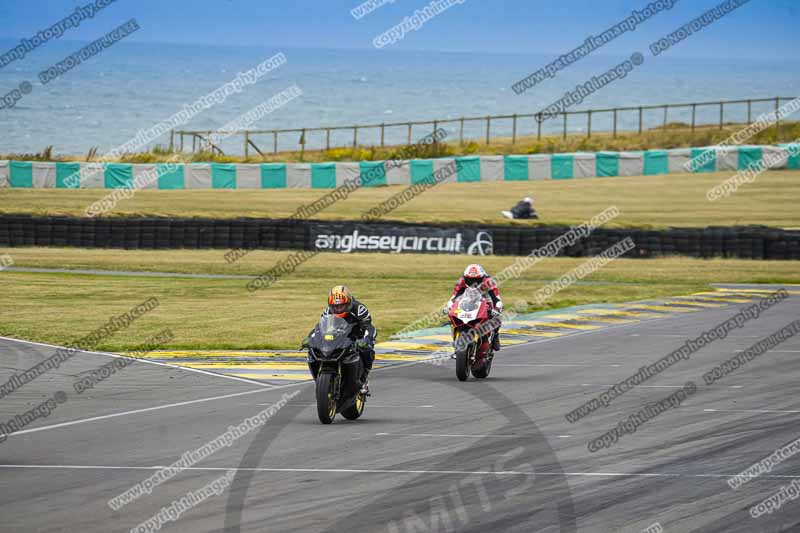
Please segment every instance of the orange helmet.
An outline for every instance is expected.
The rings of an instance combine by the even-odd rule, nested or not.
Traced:
[[[332,288],[329,293],[328,299],[329,311],[336,316],[343,318],[348,314],[352,306],[352,296],[349,290],[346,286],[340,285]]]
[[[481,265],[477,264],[471,264],[466,267],[463,276],[467,285],[472,285],[483,281],[488,275]]]

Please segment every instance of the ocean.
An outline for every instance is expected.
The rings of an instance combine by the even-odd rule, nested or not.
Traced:
[[[43,86],[37,74],[87,44],[54,40],[0,70],[0,96],[29,80],[33,88],[11,108],[0,109],[0,153],[31,153],[52,145],[56,154],[84,154],[96,146],[101,154],[125,142],[213,90],[276,53],[283,52],[288,62],[237,94],[193,117],[182,129],[214,130],[252,109],[282,90],[297,85],[304,94],[259,120],[252,129],[294,128],[395,122],[537,112],[562,97],[565,93],[627,58],[596,54],[583,59],[519,96],[510,86],[554,59],[552,55],[413,52],[378,50],[341,50],[145,44],[120,42]],[[666,54],[654,58],[647,52],[644,64],[593,94],[571,109],[580,109],[747,98],[800,95],[800,61],[717,59],[675,59]],[[386,128],[386,144],[404,142],[408,133],[406,127]],[[481,140],[485,134],[485,122],[466,123],[464,136]],[[285,134],[278,137],[280,150],[298,149],[299,134]],[[226,153],[242,154],[241,136],[221,143]],[[332,145],[352,144],[353,131],[332,133]],[[519,120],[518,135],[533,134],[537,130],[534,119]],[[359,131],[359,143],[380,143],[378,130]],[[308,134],[306,149],[324,146],[325,132]],[[492,135],[511,135],[511,121],[492,123]],[[620,129],[635,129],[639,114],[620,115]],[[726,112],[726,120],[744,120],[745,106],[732,106]],[[645,113],[645,127],[660,125],[664,114],[656,111]],[[698,121],[718,121],[718,109],[707,108],[698,114]],[[593,129],[610,129],[611,116],[594,116]],[[273,148],[271,135],[252,138],[264,152]],[[544,123],[544,132],[561,131],[561,119]],[[430,126],[414,126],[414,140],[432,131]],[[571,119],[570,131],[583,131],[585,119]],[[689,121],[688,111],[670,114],[669,121]],[[753,107],[754,115],[774,108],[774,103]],[[447,127],[450,138],[458,138],[458,124]],[[153,144],[167,145],[170,136],[164,135]],[[16,43],[0,40],[2,52]]]

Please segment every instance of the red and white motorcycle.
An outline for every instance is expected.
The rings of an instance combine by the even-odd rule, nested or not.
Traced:
[[[492,305],[491,301],[481,294],[480,290],[474,287],[468,287],[461,296],[454,301],[448,313],[451,324],[456,364],[456,376],[461,381],[466,381],[471,373],[476,378],[486,378],[490,373],[493,356],[492,347],[492,337],[496,328],[490,321],[492,317],[491,311]]]

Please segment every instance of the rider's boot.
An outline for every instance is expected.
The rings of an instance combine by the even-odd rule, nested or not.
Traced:
[[[496,331],[494,337],[493,336],[492,349],[494,351],[499,351],[501,348],[499,336],[499,331],[500,330]]]
[[[370,371],[369,369],[364,369],[361,381],[361,386],[360,393],[368,396],[370,395],[370,391],[368,382],[368,378]]]

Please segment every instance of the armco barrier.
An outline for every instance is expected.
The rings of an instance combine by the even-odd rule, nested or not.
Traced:
[[[540,226],[532,228],[505,226],[431,224],[425,225],[384,222],[373,223],[306,220],[170,218],[140,217],[114,218],[43,217],[23,215],[1,215],[0,220],[0,246],[66,246],[90,248],[152,249],[315,249],[315,232],[324,227],[326,232],[335,231],[348,236],[354,229],[363,228],[362,234],[387,235],[409,234],[422,236],[447,233],[441,230],[463,234],[463,251],[480,234],[484,240],[474,249],[501,255],[527,255],[565,233],[569,228],[556,226]],[[765,259],[800,259],[800,231],[757,226],[739,226],[735,227],[673,228],[664,230],[614,229],[598,228],[589,236],[562,250],[559,255],[577,257],[595,255],[627,237],[631,237],[637,246],[626,255],[641,258],[674,255],[708,258],[715,257]]]
[[[687,172],[684,165],[700,154],[709,151],[713,155],[691,172],[738,171],[757,161],[773,169],[800,169],[800,155],[787,144],[775,146],[740,146],[724,149],[717,147],[643,151],[493,156],[473,156],[396,162],[390,166],[381,161],[371,165],[367,162],[234,164],[196,163],[178,165],[177,180],[161,180],[145,185],[149,189],[274,189],[297,188],[332,189],[362,177],[362,173],[383,164],[379,181],[372,175],[372,185],[407,185],[428,178],[432,168],[439,168],[456,162],[456,175],[448,182],[525,181],[551,179],[652,175]],[[75,185],[66,177],[73,176],[77,165],[83,170],[100,169],[79,178],[80,188],[116,188],[129,184],[140,189],[133,179],[143,172],[153,168],[152,164],[37,162],[0,161],[0,187],[27,188],[64,188]],[[127,180],[117,180],[119,175],[129,176]],[[769,160],[779,160],[780,163],[769,165]],[[224,172],[225,179],[214,179]],[[59,175],[66,179],[52,179]],[[252,176],[260,176],[260,180],[254,180]]]

